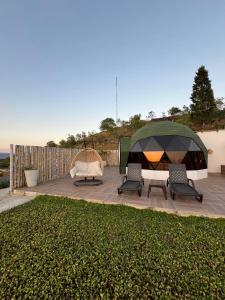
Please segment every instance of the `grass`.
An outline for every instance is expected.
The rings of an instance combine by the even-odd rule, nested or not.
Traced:
[[[224,299],[225,291],[225,220],[193,217],[184,218],[173,215],[119,206],[94,204],[57,197],[40,196],[31,202],[4,213],[0,214],[0,248],[1,252],[0,263],[0,299],[18,298],[22,299],[26,298],[37,299],[45,298],[64,299],[112,298],[127,299],[154,299],[178,299]]]

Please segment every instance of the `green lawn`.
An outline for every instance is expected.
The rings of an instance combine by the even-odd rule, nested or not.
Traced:
[[[31,202],[7,212],[0,214],[0,298],[23,298],[28,297],[32,299],[50,298],[59,299],[118,298],[122,299],[153,298],[169,299],[174,298],[211,299],[224,299],[225,295],[225,220],[193,217],[184,218],[172,215],[120,206],[91,204],[87,202],[47,196],[40,196]]]

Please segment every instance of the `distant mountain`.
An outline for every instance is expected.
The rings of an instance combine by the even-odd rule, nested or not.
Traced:
[[[0,159],[3,159],[9,156],[11,154],[7,153],[4,153],[0,152]]]

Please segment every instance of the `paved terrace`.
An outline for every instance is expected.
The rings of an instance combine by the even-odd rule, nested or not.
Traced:
[[[216,217],[225,217],[225,177],[218,175],[210,175],[209,178],[194,182],[198,190],[203,193],[203,202],[201,203],[196,200],[189,197],[176,197],[176,201],[171,199],[168,190],[168,200],[165,200],[161,189],[153,189],[148,199],[147,194],[149,181],[145,179],[145,184],[141,198],[135,193],[128,193],[120,195],[117,194],[117,187],[122,183],[122,178],[117,167],[106,167],[103,178],[103,184],[99,186],[95,186],[77,187],[72,184],[74,180],[69,176],[44,183],[32,188],[21,188],[16,190],[14,194],[23,194],[32,196],[38,194],[59,195],[76,199],[83,199],[94,202],[109,204],[120,204],[127,205],[139,208],[147,208],[159,211],[165,211],[181,215],[200,215]]]

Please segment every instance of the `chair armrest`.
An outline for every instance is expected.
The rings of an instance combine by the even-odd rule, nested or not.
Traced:
[[[191,183],[192,187],[196,188],[195,187],[195,185],[193,180],[192,179],[188,179],[188,183]]]

